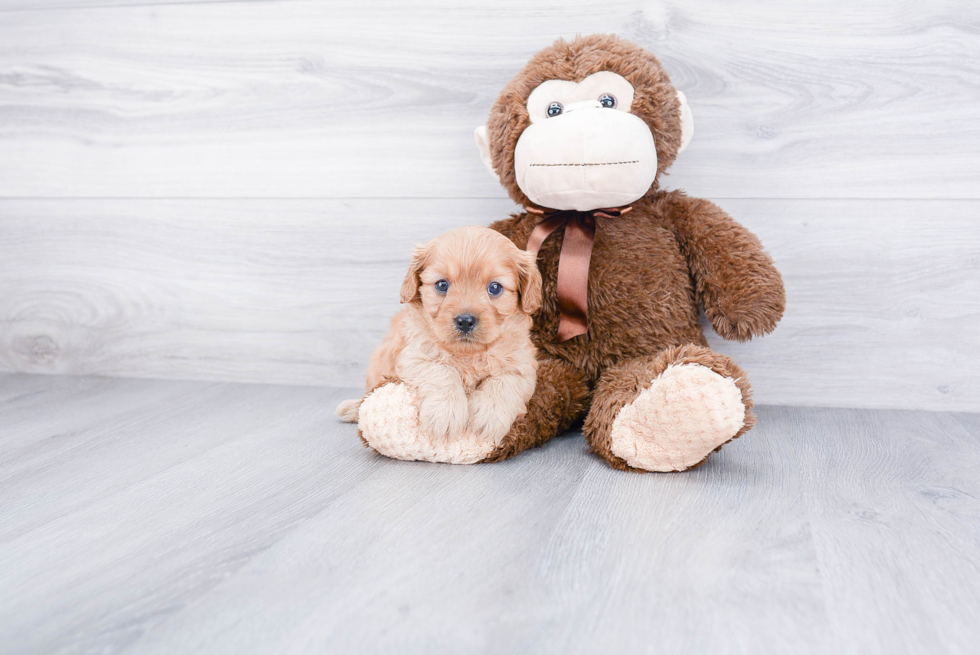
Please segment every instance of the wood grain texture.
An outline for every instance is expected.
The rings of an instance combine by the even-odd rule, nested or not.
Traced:
[[[485,173],[473,145],[472,129],[483,123],[498,91],[531,54],[558,37],[584,32],[616,32],[656,51],[691,102],[698,126],[694,141],[667,182],[703,197],[979,198],[980,126],[975,116],[980,90],[980,4],[875,0],[857,6],[844,0],[797,3],[754,0],[735,4],[721,0],[655,2],[566,0],[459,3],[451,0],[191,3],[6,12],[0,25],[0,193],[7,197],[503,197],[503,192]]]
[[[693,471],[669,475],[619,473],[588,452],[580,433],[566,436],[502,464],[462,467],[386,460],[361,446],[351,426],[335,422],[331,406],[353,390],[247,385],[0,375],[0,564],[0,640],[6,653],[427,653],[567,652],[774,653],[971,653],[979,637],[980,577],[974,562],[980,535],[980,414],[759,407],[759,426]]]
[[[841,652],[948,653],[966,654],[976,651],[975,621],[962,622],[960,610],[980,603],[980,584],[959,585],[958,580],[974,580],[978,573],[976,557],[980,543],[980,476],[980,414],[934,414],[924,421],[922,415],[908,412],[824,412],[811,410],[800,412],[788,429],[799,457],[803,491],[826,595],[828,617]],[[925,554],[942,548],[944,555],[935,559]],[[908,631],[907,620],[915,621],[915,628]],[[787,417],[793,410],[778,410]]]
[[[101,8],[135,6],[153,6],[183,4],[247,3],[262,2],[277,2],[281,0],[0,0],[0,12],[9,11],[43,11],[86,8]]]
[[[368,359],[398,308],[397,293],[413,244],[460,225],[488,223],[513,209],[509,202],[485,200],[97,201],[5,200],[0,209],[0,370],[35,372],[353,386],[362,385]],[[742,345],[711,337],[712,346],[733,356],[747,371],[760,403],[769,404],[980,410],[980,237],[975,218],[980,207],[976,201],[728,200],[719,203],[762,238],[783,274],[788,292],[788,313],[774,334]]]

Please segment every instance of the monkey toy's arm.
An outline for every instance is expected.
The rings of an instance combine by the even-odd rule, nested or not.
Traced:
[[[677,194],[669,204],[669,216],[677,238],[687,258],[698,298],[715,331],[725,339],[744,341],[771,332],[782,316],[785,305],[785,294],[782,279],[771,258],[764,250],[758,238],[711,202]]]

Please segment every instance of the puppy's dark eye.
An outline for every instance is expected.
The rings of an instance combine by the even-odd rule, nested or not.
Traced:
[[[500,295],[504,289],[500,283],[496,282],[492,282],[488,285],[487,290],[490,295],[495,297]]]
[[[598,99],[599,103],[605,108],[614,108],[618,105],[617,100],[612,94],[603,94]]]
[[[446,294],[448,291],[450,285],[448,281],[443,279],[436,282],[434,286],[436,290],[439,294]]]
[[[556,116],[561,115],[563,111],[563,105],[558,102],[552,102],[547,109],[547,114],[548,118]]]

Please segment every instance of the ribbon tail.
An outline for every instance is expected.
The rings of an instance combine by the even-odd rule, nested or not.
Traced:
[[[547,219],[536,225],[529,236],[525,250],[537,256],[543,243],[551,233],[567,220],[567,216],[560,215],[556,215]]]
[[[560,255],[557,279],[557,292],[560,312],[558,331],[558,341],[562,342],[587,332],[588,326],[587,291],[591,256],[594,242],[595,224],[591,217],[567,221]]]

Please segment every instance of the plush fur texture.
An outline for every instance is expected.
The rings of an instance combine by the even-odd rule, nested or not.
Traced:
[[[343,401],[336,411],[343,420],[358,421],[362,439],[380,453],[396,458],[462,462],[471,459],[473,451],[485,456],[502,441],[516,418],[524,414],[535,385],[536,351],[529,338],[530,316],[541,304],[540,276],[533,257],[499,234],[482,226],[456,229],[416,249],[401,290],[401,301],[408,306],[393,319],[388,335],[372,356],[367,377],[368,396],[362,401]],[[460,329],[461,316],[469,323],[468,329]]]
[[[501,183],[514,201],[523,206],[531,203],[517,185],[514,163],[514,154],[517,142],[523,132],[531,123],[526,107],[527,98],[536,87],[548,80],[562,80],[580,82],[590,75],[603,71],[612,71],[624,77],[635,88],[631,113],[645,120],[655,139],[659,176],[672,164],[682,143],[681,102],[665,71],[653,55],[630,42],[605,35],[579,37],[570,43],[562,40],[536,54],[522,71],[505,86],[493,107],[486,126],[490,147],[492,165]],[[651,188],[657,188],[656,180]]]
[[[633,467],[653,471],[684,470],[702,461],[701,453],[710,452],[733,437],[744,424],[745,409],[739,389],[731,378],[722,377],[705,367],[695,364],[671,365],[634,399],[619,410],[610,431],[611,453]]]
[[[702,463],[712,451],[749,430],[755,423],[750,387],[743,371],[727,357],[704,347],[690,344],[668,348],[655,355],[626,360],[605,371],[596,388],[592,408],[583,427],[591,448],[614,467],[626,470],[684,470]],[[614,431],[618,419],[623,424],[622,412],[644,396],[647,400],[645,410],[627,419],[633,442],[629,443],[630,435],[621,434],[617,447]],[[666,455],[654,465],[641,466],[639,457],[630,462],[619,453],[630,452],[659,452]],[[683,384],[676,374],[693,366],[711,372],[713,377],[699,375],[692,380],[697,384]],[[733,405],[733,388],[737,390],[741,407]],[[666,429],[671,424],[680,429]],[[649,393],[656,387],[660,393]]]
[[[499,461],[544,442],[586,415],[585,434],[593,450],[615,467],[627,470],[682,470],[702,462],[715,448],[753,427],[750,390],[745,373],[727,357],[709,350],[697,318],[700,303],[716,331],[726,339],[746,340],[772,331],[783,314],[785,299],[781,277],[756,237],[713,204],[678,192],[661,192],[655,180],[645,196],[632,204],[631,212],[616,218],[598,218],[588,284],[589,332],[558,344],[557,267],[564,229],[560,228],[543,244],[537,262],[543,278],[543,305],[534,318],[532,336],[540,351],[538,385],[527,412],[485,461]],[[514,146],[529,122],[525,105],[529,92],[548,79],[579,81],[591,74],[606,69],[624,76],[636,90],[631,112],[646,121],[656,141],[659,174],[673,162],[681,141],[680,103],[667,75],[655,57],[632,43],[602,35],[561,41],[539,53],[503,90],[491,113],[487,128],[493,166],[507,192],[518,203],[529,204],[514,178]],[[540,215],[524,212],[491,225],[523,249]]]

